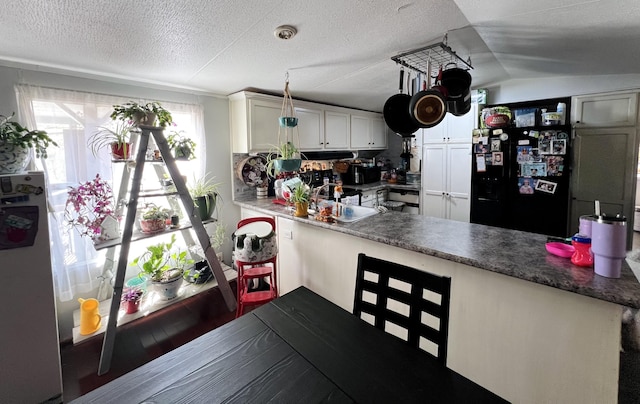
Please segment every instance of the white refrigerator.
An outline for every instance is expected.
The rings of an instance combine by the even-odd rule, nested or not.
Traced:
[[[0,175],[0,321],[2,325],[0,329],[0,403],[17,403],[62,402],[62,377],[59,342],[51,260],[44,172],[29,172],[24,174]]]

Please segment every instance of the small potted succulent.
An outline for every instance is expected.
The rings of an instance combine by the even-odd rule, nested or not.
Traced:
[[[144,210],[141,215],[140,221],[140,225],[142,232],[147,233],[153,233],[163,231],[166,229],[167,223],[167,219],[171,219],[170,210],[165,208],[160,207],[154,204],[149,204]]]
[[[191,139],[185,136],[183,131],[178,132],[173,130],[168,137],[167,140],[170,149],[174,152],[174,156],[176,160],[190,160],[195,158],[195,151],[196,143]]]
[[[109,146],[114,160],[124,160],[130,158],[133,148],[130,139],[132,126],[128,122],[117,120],[112,127],[100,126],[96,132],[92,134],[88,141],[88,144],[94,156],[97,156],[99,150],[105,147]]]
[[[210,219],[216,207],[218,197],[220,197],[218,189],[219,190],[220,183],[215,182],[215,178],[207,173],[202,177],[197,180],[194,176],[194,181],[190,184],[188,189],[198,211],[201,220],[206,220]]]
[[[142,289],[138,287],[132,287],[126,289],[122,295],[121,301],[125,310],[126,314],[132,314],[138,311],[141,299],[144,293]]]
[[[134,126],[142,125],[155,126],[156,121],[160,127],[165,127],[174,122],[171,113],[167,110],[158,102],[150,102],[145,104],[141,104],[131,101],[130,101],[121,105],[113,105],[113,111],[110,116],[112,120],[131,121]]]
[[[113,191],[109,183],[101,178],[97,173],[94,179],[81,184],[77,187],[69,187],[68,194],[65,206],[65,219],[68,225],[74,228],[79,232],[81,236],[86,236],[95,241],[101,241],[118,237],[120,234],[108,234],[105,230],[105,222],[109,218],[118,222],[115,216]]]
[[[33,130],[29,130],[13,120],[15,113],[10,116],[6,116],[0,115],[0,174],[11,174],[21,172],[25,170],[30,160],[30,151],[33,147],[37,158],[47,158],[47,149],[50,145],[59,146],[48,136],[46,131]]]

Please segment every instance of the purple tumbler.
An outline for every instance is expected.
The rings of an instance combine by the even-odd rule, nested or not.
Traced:
[[[621,275],[622,262],[626,257],[626,238],[627,234],[626,219],[624,216],[618,215],[614,217],[603,215],[597,217],[592,223],[592,244],[591,249],[594,256],[594,270],[596,274],[611,278],[619,278]]]

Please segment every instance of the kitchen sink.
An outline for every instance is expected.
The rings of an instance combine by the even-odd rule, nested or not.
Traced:
[[[348,205],[353,211],[352,217],[348,218],[344,215],[339,216],[334,219],[340,223],[352,223],[380,213],[378,209],[369,207],[357,206],[352,205]]]

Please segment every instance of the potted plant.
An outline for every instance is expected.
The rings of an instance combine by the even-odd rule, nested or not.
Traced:
[[[141,104],[132,101],[119,105],[113,105],[113,111],[110,116],[112,120],[130,120],[134,126],[138,126],[140,124],[151,126],[155,126],[157,120],[159,127],[165,127],[173,122],[171,113],[167,110],[163,108],[159,102],[150,102],[145,104]]]
[[[121,301],[125,310],[126,314],[132,314],[138,311],[141,299],[144,293],[142,289],[138,287],[132,287],[126,289],[121,297]]]
[[[194,181],[190,184],[189,189],[190,194],[198,211],[201,220],[206,220],[210,219],[217,204],[217,200],[220,196],[218,191],[220,184],[215,182],[215,178],[207,173],[202,177],[197,180],[194,176]]]
[[[291,172],[299,170],[302,162],[301,153],[295,145],[290,140],[278,146],[274,145],[267,156],[266,172],[271,177],[275,178],[280,172]]]
[[[81,184],[77,187],[69,187],[68,194],[65,206],[65,219],[68,225],[75,228],[81,235],[89,237],[95,241],[101,241],[118,237],[117,231],[109,233],[105,231],[105,221],[109,218],[116,221],[114,207],[114,198],[112,189],[108,182],[102,179],[98,173],[94,179]]]
[[[308,209],[310,198],[310,189],[308,185],[303,183],[300,183],[292,190],[290,198],[290,202],[294,203],[295,207],[294,216],[299,217],[308,217]]]
[[[178,132],[173,130],[167,139],[169,147],[174,153],[174,157],[178,160],[190,160],[195,158],[195,151],[196,143],[191,139],[185,136],[183,131]]]
[[[196,262],[193,268],[185,270],[184,279],[189,282],[197,284],[206,283],[214,277],[212,272],[206,260],[201,260],[203,261]],[[216,222],[214,233],[209,238],[211,245],[216,253],[216,257],[220,263],[223,263],[223,255],[221,249],[226,237],[226,226],[221,221]],[[200,248],[198,254],[204,255],[204,250]]]
[[[166,229],[167,221],[170,217],[170,210],[158,206],[154,204],[149,204],[142,213],[140,221],[140,225],[142,232],[147,233],[153,233],[165,230]]]
[[[88,144],[94,156],[97,156],[98,151],[104,147],[109,146],[114,160],[122,160],[130,158],[132,150],[132,143],[129,141],[131,132],[132,126],[124,121],[116,121],[113,127],[100,126],[96,132],[92,134],[88,141]]]
[[[13,120],[15,113],[10,116],[6,116],[0,115],[0,174],[9,174],[18,173],[24,171],[29,163],[30,151],[33,147],[37,158],[47,158],[47,149],[50,145],[59,146],[48,136],[46,131],[33,130],[29,130]]]
[[[131,264],[136,265],[141,269],[141,274],[145,274],[149,276],[152,284],[165,301],[176,297],[180,286],[181,286],[184,272],[186,266],[192,264],[193,260],[187,257],[187,251],[172,251],[176,240],[175,234],[173,234],[169,242],[162,242],[148,246],[143,254],[133,260]]]

